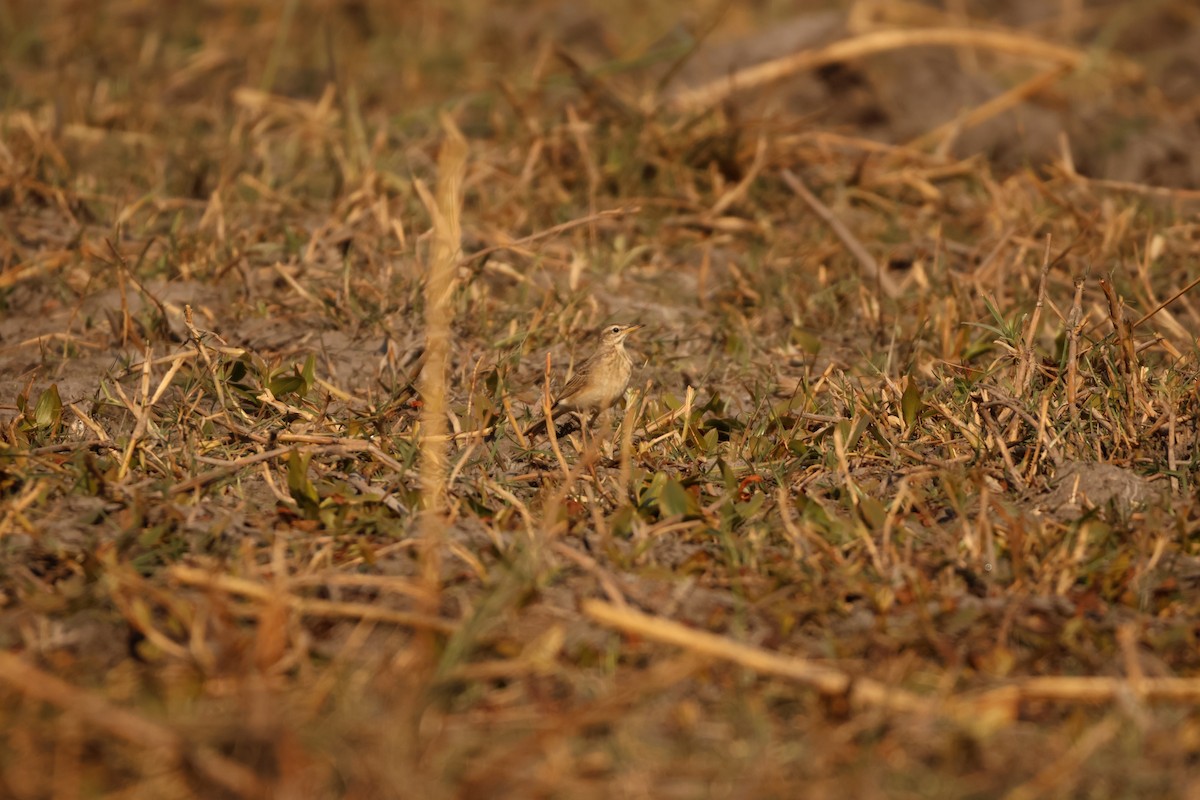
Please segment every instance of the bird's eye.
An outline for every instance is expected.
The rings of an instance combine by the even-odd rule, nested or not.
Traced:
[[[610,328],[610,332],[615,334],[620,332],[620,327],[615,325]]]

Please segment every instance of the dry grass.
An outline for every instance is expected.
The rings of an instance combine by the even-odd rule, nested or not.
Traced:
[[[1199,216],[1185,155],[1145,155],[1176,134],[1198,153],[1194,103],[1180,103],[1174,33],[1196,14],[1187,2],[1163,2],[1121,36],[1136,4],[1060,5],[1017,30],[1010,19],[894,3],[848,6],[842,33],[788,55],[703,76],[709,46],[791,23],[731,4],[625,4],[602,12],[547,0],[519,10],[477,3],[238,3],[168,9],[129,1],[80,6],[11,4],[0,11],[0,636],[0,789],[3,797],[784,796],[1194,796],[1200,745],[1200,507],[1196,501]],[[557,376],[590,350],[587,332],[610,320],[647,323],[625,410],[593,431],[528,442],[519,435]],[[994,92],[911,136],[884,55],[900,53],[913,68],[945,55]],[[971,147],[973,133],[1047,112],[1066,120],[1050,154]],[[709,38],[698,44],[667,33],[679,18]]]

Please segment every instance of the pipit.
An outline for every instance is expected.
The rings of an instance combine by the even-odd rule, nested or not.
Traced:
[[[644,327],[640,324],[630,325],[613,324],[602,329],[600,343],[596,351],[580,366],[571,379],[554,398],[549,418],[544,417],[530,427],[525,433],[527,437],[535,435],[546,429],[548,423],[571,411],[592,411],[592,418],[615,403],[624,393],[631,375],[632,361],[625,348],[625,340],[631,333]]]

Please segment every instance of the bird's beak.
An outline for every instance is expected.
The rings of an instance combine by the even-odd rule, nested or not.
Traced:
[[[644,328],[646,326],[643,324],[634,324],[625,329],[624,334],[627,336],[632,333],[639,330]]]

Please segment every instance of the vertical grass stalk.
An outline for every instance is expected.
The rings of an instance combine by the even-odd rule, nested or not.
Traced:
[[[449,356],[454,276],[461,253],[461,220],[462,190],[468,146],[461,133],[447,116],[442,121],[446,136],[439,153],[437,196],[433,199],[426,188],[418,182],[417,189],[426,205],[433,223],[433,236],[424,295],[426,338],[425,363],[420,376],[419,389],[422,400],[420,455],[420,477],[423,508],[421,531],[423,542],[421,563],[423,583],[428,594],[426,600],[430,606],[436,606],[440,595],[440,557],[444,526],[448,465],[447,450],[446,385]]]

